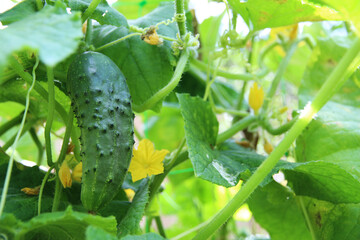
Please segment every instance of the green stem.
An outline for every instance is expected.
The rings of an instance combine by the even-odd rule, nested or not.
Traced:
[[[92,40],[92,35],[93,27],[91,18],[88,22],[87,20],[87,24],[85,37],[85,41],[88,46],[91,44]]]
[[[23,127],[19,137],[20,138],[28,131],[29,131],[34,124],[35,124],[36,120],[31,120],[33,121],[28,121]],[[18,134],[17,132],[16,134],[9,139],[2,147],[3,150],[5,151],[14,144],[17,138]]]
[[[210,222],[208,221],[210,220],[206,221],[196,226],[195,227],[188,230],[170,239],[173,240],[177,240],[181,239],[190,234],[196,231],[197,231],[203,227]]]
[[[46,150],[47,162],[48,166],[52,167],[54,164],[52,160],[52,156],[51,137],[51,129],[54,116],[55,95],[54,84],[54,79],[53,70],[52,66],[47,68],[48,86],[48,111],[46,123],[45,128],[45,146]]]
[[[184,70],[189,56],[187,52],[188,51],[183,51],[178,62],[173,76],[169,83],[157,92],[150,98],[147,101],[140,105],[133,104],[132,109],[136,112],[141,112],[151,108],[152,107],[158,102],[169,94],[178,84],[181,78],[182,74]]]
[[[151,224],[153,219],[154,218],[150,216],[146,216],[145,229],[145,233],[149,233],[150,231]]]
[[[306,208],[304,203],[303,198],[302,196],[296,196],[296,199],[298,203],[300,206],[302,212],[304,216],[306,224],[307,224],[309,230],[312,237],[312,240],[317,240],[317,238],[314,229],[310,220],[309,215]]]
[[[100,48],[95,49],[96,52],[98,52],[104,49],[114,45],[133,36],[142,35],[142,33],[131,33],[133,34],[129,34],[121,38],[109,43],[99,47]]]
[[[184,0],[175,0],[175,11],[176,11],[175,15],[175,19],[177,23],[181,39],[182,38],[186,35],[187,32],[186,27],[186,19],[184,5]]]
[[[83,23],[92,15],[96,8],[99,4],[102,1],[100,0],[93,0],[90,4],[89,6],[83,14],[82,19],[82,23]]]
[[[51,172],[53,168],[52,166],[47,172],[44,177],[42,181],[42,182],[39,193],[38,204],[38,215],[42,214],[41,213],[41,208],[42,196],[44,188],[50,173],[51,173]]]
[[[358,38],[353,45],[348,50],[339,63],[330,75],[319,91],[312,103],[307,105],[302,111],[299,117],[280,143],[268,157],[258,168],[229,203],[218,213],[211,219],[210,223],[203,228],[194,238],[196,240],[208,239],[219,227],[227,221],[244,202],[270,172],[285,153],[294,141],[311,121],[313,117],[345,82],[354,71],[360,63],[360,59],[358,55],[360,48],[360,41]]]
[[[236,116],[245,117],[249,115],[249,113],[244,111],[242,111],[231,109],[227,109],[220,107],[215,107],[215,112],[218,113],[223,113],[225,112]]]
[[[70,108],[68,116],[68,121],[66,126],[66,130],[65,132],[63,141],[60,153],[57,161],[59,166],[61,166],[62,163],[65,158],[68,148],[69,140],[71,135],[73,123],[73,118],[74,114],[71,108]]]
[[[266,120],[261,122],[261,126],[268,132],[273,135],[279,135],[284,133],[288,131],[296,121],[297,119],[298,118],[293,118],[292,120],[284,124],[277,128],[273,128],[269,122],[267,121]]]
[[[78,131],[78,127],[77,129],[74,125],[72,128],[71,134],[71,138],[72,142],[73,143],[75,147],[74,148],[74,152],[75,158],[79,161],[81,160],[80,151],[81,148],[80,147],[79,137],[80,135]]]
[[[240,131],[244,129],[249,126],[249,125],[255,121],[256,121],[256,117],[251,115],[248,116],[240,120],[233,125],[227,130],[218,135],[216,143],[217,145],[223,142],[231,137]]]
[[[0,128],[0,136],[4,134],[7,131],[13,127],[21,123],[21,121],[23,116],[23,112],[21,112],[21,113],[14,118],[13,118],[7,122],[3,124]]]
[[[159,233],[162,237],[166,239],[166,236],[165,231],[162,224],[160,216],[156,216],[154,217],[155,219],[156,225],[158,229]]]
[[[12,57],[9,58],[10,64],[12,67],[20,77],[24,79],[28,84],[32,84],[32,77],[16,59],[16,58],[12,56]],[[48,94],[46,90],[39,84],[36,81],[34,88],[37,93],[44,99],[48,102]],[[66,124],[67,120],[66,117],[67,113],[63,107],[59,102],[55,101],[55,109]]]
[[[53,212],[57,211],[59,206],[62,193],[62,185],[60,181],[60,179],[57,173],[56,179],[55,192],[53,201],[52,212]],[[58,174],[58,169],[57,172]]]
[[[38,10],[39,11],[43,8],[43,4],[42,0],[36,0],[37,11]]]
[[[44,149],[42,144],[39,139],[37,135],[34,127],[32,127],[29,132],[31,136],[31,137],[35,144],[38,150],[38,152],[37,165],[40,166],[42,161]]]
[[[0,208],[0,219],[1,217],[5,206],[6,198],[7,194],[12,172],[13,167],[15,150],[17,146],[18,141],[21,135],[21,133],[24,127],[26,118],[30,103],[30,94],[34,86],[36,78],[35,71],[39,63],[39,59],[37,58],[36,57],[36,62],[33,68],[32,75],[33,73],[32,82],[27,92],[26,99],[25,108],[22,120],[20,124],[20,127],[17,133],[14,143],[12,152],[9,160],[8,165],[7,171],[4,183],[1,197]]]
[[[291,59],[291,58],[295,52],[296,49],[299,42],[300,41],[294,41],[290,46],[285,57],[281,62],[278,68],[278,70],[272,82],[270,89],[269,89],[264,101],[262,108],[262,112],[265,113],[269,104],[271,100],[275,94],[281,79]]]
[[[211,87],[215,80],[217,75],[217,72],[221,64],[222,61],[222,57],[219,61],[219,62],[216,68],[214,70],[213,68],[213,73],[211,77],[212,78],[211,80],[206,82],[206,86],[204,95],[203,100],[206,101],[210,93],[210,91]],[[210,74],[208,74],[208,77],[210,77]]]

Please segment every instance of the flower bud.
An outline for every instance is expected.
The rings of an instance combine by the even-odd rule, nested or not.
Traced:
[[[250,89],[249,99],[249,103],[250,107],[254,110],[255,114],[257,114],[259,109],[260,109],[263,104],[264,98],[264,92],[261,86],[258,86],[258,85],[255,81],[253,85]]]
[[[82,172],[82,162],[78,163],[74,168],[72,174],[72,179],[77,182],[81,182]]]
[[[267,154],[270,154],[273,150],[273,146],[270,144],[272,143],[270,143],[265,139],[264,149]]]
[[[71,173],[67,163],[68,162],[64,161],[63,162],[59,170],[59,172],[58,174],[61,182],[64,188],[71,187],[72,183]]]

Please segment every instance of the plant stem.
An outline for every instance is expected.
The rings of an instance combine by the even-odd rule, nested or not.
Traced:
[[[220,58],[219,62],[216,68],[214,69],[213,70],[212,79],[206,82],[206,86],[204,95],[203,100],[206,101],[210,93],[210,91],[211,87],[215,80],[217,75],[217,72],[221,64],[222,60],[222,58]],[[208,74],[208,77],[210,77],[210,74]],[[210,66],[210,63],[209,64]]]
[[[84,13],[82,17],[82,23],[83,23],[92,15],[96,8],[99,4],[102,1],[100,0],[92,0],[92,1]]]
[[[57,162],[60,167],[62,163],[65,158],[68,148],[69,140],[71,135],[73,123],[73,118],[74,114],[71,108],[70,108],[68,116],[68,121],[66,127],[66,129],[62,145],[61,150],[59,155],[58,160]]]
[[[95,49],[96,52],[98,52],[104,49],[114,45],[133,36],[142,35],[142,33],[131,33],[133,34],[129,34],[123,37],[112,42],[111,42],[99,47],[100,48]]]
[[[40,166],[42,161],[44,149],[42,144],[39,139],[37,135],[34,127],[32,127],[29,132],[31,136],[31,137],[35,144],[38,150],[38,152],[37,165]]]
[[[7,131],[13,127],[21,123],[22,118],[23,116],[23,112],[21,113],[7,122],[3,124],[0,128],[0,136],[4,134]]]
[[[58,210],[59,205],[62,193],[62,185],[60,181],[60,179],[58,175],[58,171],[57,169],[56,181],[55,192],[53,201],[52,212],[54,212]]]
[[[227,221],[244,202],[256,188],[270,172],[294,141],[311,121],[313,117],[346,81],[360,63],[360,59],[358,55],[360,51],[360,41],[358,38],[348,50],[321,88],[311,104],[310,103],[305,107],[297,120],[280,143],[268,157],[258,168],[229,203],[211,219],[210,223],[203,228],[194,238],[196,240],[202,240],[207,239],[223,224]]]
[[[268,106],[270,102],[275,94],[281,79],[291,59],[291,58],[295,52],[296,49],[299,42],[300,41],[294,41],[290,46],[285,57],[281,62],[278,68],[278,70],[272,82],[270,89],[269,89],[264,101],[261,112],[265,114]]]
[[[146,216],[145,229],[145,233],[149,233],[150,231],[151,224],[153,219],[151,216]]]
[[[51,129],[54,116],[55,95],[54,85],[54,81],[53,68],[51,67],[47,67],[48,88],[48,111],[46,123],[45,128],[45,146],[46,150],[47,162],[48,166],[52,167],[54,164],[52,160],[52,156],[51,137]]]
[[[88,46],[91,44],[92,40],[92,34],[93,28],[92,21],[90,18],[87,22],[86,32],[85,37],[85,41]]]
[[[290,129],[295,122],[296,122],[297,118],[293,118],[292,120],[284,124],[277,128],[273,128],[269,122],[265,120],[260,123],[263,128],[268,132],[273,135],[279,135],[284,133]]]
[[[22,131],[24,127],[26,118],[30,103],[30,94],[32,90],[34,87],[36,78],[35,71],[39,63],[39,59],[37,58],[36,57],[36,62],[33,68],[32,75],[33,73],[32,82],[27,92],[26,99],[25,108],[22,120],[20,124],[20,127],[17,133],[14,143],[13,148],[14,148],[9,159],[7,171],[4,183],[1,197],[0,208],[0,219],[1,217],[4,209],[9,185],[14,161],[14,156],[16,147]]]
[[[175,0],[175,19],[177,23],[181,39],[182,38],[186,35],[187,32],[186,27],[186,19],[184,5],[184,0]]]
[[[38,204],[38,215],[42,214],[41,213],[41,208],[42,196],[44,188],[50,173],[51,173],[51,172],[53,168],[52,166],[47,172],[44,177],[42,181],[42,182],[39,193]]]
[[[234,135],[238,132],[244,129],[249,126],[249,125],[255,121],[256,121],[256,117],[251,115],[248,116],[240,120],[233,125],[227,130],[218,135],[216,143],[217,145],[223,142],[228,139]]]
[[[181,239],[190,234],[196,231],[197,231],[203,227],[210,222],[208,221],[210,220],[206,221],[196,226],[195,227],[188,230],[170,239],[173,240],[177,240]]]
[[[177,64],[174,74],[171,79],[169,83],[157,92],[150,98],[145,102],[140,105],[132,104],[132,109],[136,112],[142,112],[152,107],[159,101],[168,95],[178,84],[181,78],[182,74],[184,70],[189,56],[187,52],[188,51],[183,51]]]
[[[160,216],[156,216],[154,217],[156,224],[156,225],[158,229],[159,233],[162,237],[166,239],[166,235],[162,224]]]
[[[24,67],[18,62],[14,56],[11,56],[9,59],[10,64],[12,67],[20,77],[24,79],[28,84],[31,84],[33,78],[29,73],[25,71]],[[48,94],[46,90],[39,84],[35,82],[34,90],[44,99],[48,102]],[[67,120],[66,117],[67,113],[63,107],[59,102],[55,101],[55,109],[66,124]]]
[[[312,237],[312,240],[317,240],[317,238],[314,229],[310,220],[309,215],[306,208],[304,203],[303,198],[302,196],[296,196],[296,199],[298,203],[300,206],[301,210],[303,214],[307,225],[309,230]]]

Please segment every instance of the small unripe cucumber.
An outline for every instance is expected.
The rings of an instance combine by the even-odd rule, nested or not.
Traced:
[[[133,136],[133,113],[131,107],[131,99],[124,75],[111,59],[100,53],[90,52],[86,52],[77,56],[71,64],[68,71],[68,86],[69,94],[72,100],[73,107],[81,132],[81,153],[83,161],[81,195],[81,200],[85,208],[92,212],[95,212],[111,201],[120,189],[129,166],[132,154],[132,149],[134,141]]]

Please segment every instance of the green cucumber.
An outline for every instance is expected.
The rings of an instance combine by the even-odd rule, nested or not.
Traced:
[[[94,52],[86,52],[77,56],[69,66],[67,84],[73,107],[81,132],[81,153],[83,161],[81,195],[81,200],[85,208],[91,212],[95,212],[107,204],[113,199],[120,189],[129,166],[132,155],[132,149],[134,142],[133,136],[134,132],[133,125],[133,121],[134,115],[131,108],[131,97],[124,76],[120,70],[112,60],[103,54]]]

